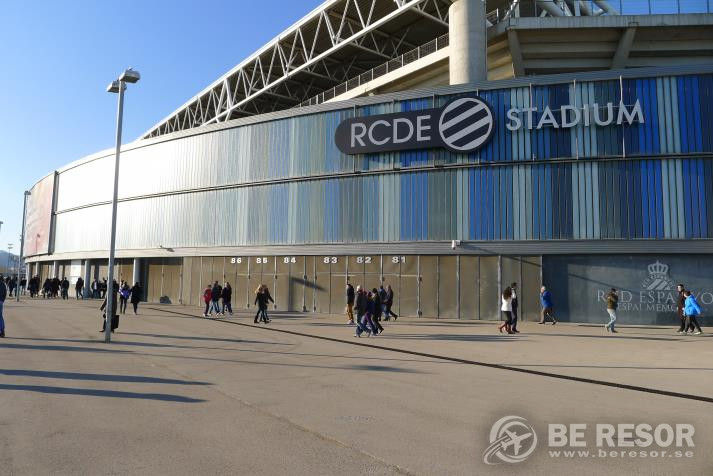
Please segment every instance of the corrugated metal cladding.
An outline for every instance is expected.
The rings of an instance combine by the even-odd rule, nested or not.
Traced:
[[[176,247],[355,242],[443,240],[515,240],[667,238],[713,238],[713,82],[713,74],[704,74],[555,84],[484,91],[479,95],[492,105],[498,126],[490,142],[478,152],[463,156],[439,149],[350,156],[342,154],[333,143],[336,126],[347,117],[438,107],[454,97],[440,96],[318,113],[243,126],[154,144],[124,152],[121,165],[120,198],[135,198],[119,203],[118,246],[125,249],[155,248],[160,245]],[[103,158],[61,172],[58,182],[55,252],[103,249],[108,241],[108,207],[96,204],[110,199],[112,158]],[[565,104],[578,106],[609,103],[632,105],[639,100],[646,121],[625,126],[522,129],[511,133],[505,126],[507,109],[538,106],[537,122],[545,105],[554,110]]]

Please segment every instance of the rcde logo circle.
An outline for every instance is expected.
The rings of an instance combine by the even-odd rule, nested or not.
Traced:
[[[471,152],[477,149],[487,142],[494,129],[494,118],[491,108],[481,98],[467,97],[450,102],[443,110],[439,120],[439,134],[444,144],[452,150],[460,152]]]

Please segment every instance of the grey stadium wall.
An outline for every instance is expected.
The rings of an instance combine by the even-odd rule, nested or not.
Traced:
[[[522,310],[526,319],[537,319],[539,284],[551,284],[561,319],[596,322],[602,306],[600,290],[612,286],[626,290],[630,323],[668,323],[676,320],[669,301],[673,281],[689,281],[706,302],[713,299],[713,282],[702,269],[712,264],[713,241],[713,65],[560,75],[413,91],[303,108],[228,122],[132,143],[122,149],[119,193],[117,255],[124,262],[127,280],[131,258],[142,258],[141,277],[147,284],[147,300],[196,304],[207,281],[231,281],[237,308],[252,307],[251,292],[262,281],[272,287],[280,310],[342,313],[345,282],[373,287],[388,282],[397,290],[397,313],[416,316],[471,319],[498,319],[498,294],[511,280],[521,283]],[[476,153],[460,154],[439,148],[346,155],[337,148],[334,137],[337,126],[349,118],[436,108],[462,96],[476,96],[489,103],[494,115],[494,134]],[[112,154],[103,151],[58,170],[52,212],[51,253],[28,257],[42,273],[60,272],[55,266],[93,266],[92,274],[102,276],[109,231]],[[594,120],[563,126],[569,119],[558,115],[563,106],[587,108],[606,119],[608,103],[615,109],[640,104],[641,117],[633,121],[600,125]],[[525,122],[511,131],[513,114]],[[587,269],[605,270],[589,276]],[[527,108],[538,107],[528,119]]]

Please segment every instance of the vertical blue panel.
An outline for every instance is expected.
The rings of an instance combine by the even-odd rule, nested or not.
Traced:
[[[598,155],[613,156],[622,155],[622,143],[623,133],[621,127],[616,126],[616,108],[612,112],[613,116],[613,125],[603,126],[596,126],[594,120],[594,111],[590,111],[592,115],[592,126],[596,131]],[[621,97],[619,81],[613,81],[601,81],[595,82],[594,87],[595,102],[599,107],[600,115],[600,119],[604,121],[608,118],[608,110],[605,106],[610,102],[615,105],[619,104]]]
[[[698,76],[699,90],[698,98],[700,113],[700,122],[702,142],[702,151],[707,152],[713,152],[713,75],[710,74]]]
[[[698,77],[694,76],[683,76],[678,78],[679,112],[679,120],[681,135],[681,152],[697,152],[703,149],[701,133],[701,118]]]

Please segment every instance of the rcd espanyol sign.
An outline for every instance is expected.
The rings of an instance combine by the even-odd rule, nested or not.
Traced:
[[[335,135],[335,141],[339,149],[345,154],[354,154],[443,147],[457,153],[468,153],[476,150],[488,142],[495,128],[495,118],[491,107],[479,97],[463,97],[451,101],[443,107],[423,110],[352,118],[339,123]]]

